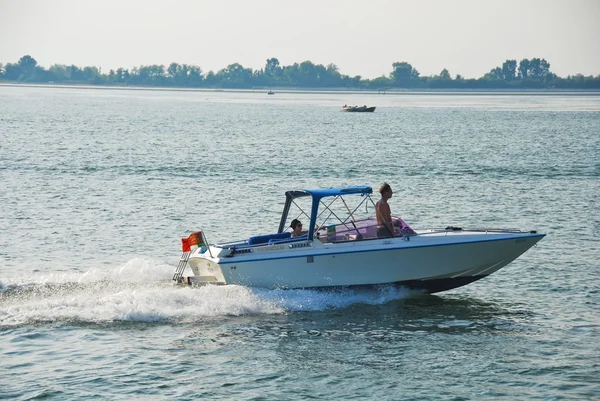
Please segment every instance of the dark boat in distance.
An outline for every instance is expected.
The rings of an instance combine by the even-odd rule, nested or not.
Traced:
[[[271,90],[270,90],[266,93],[269,95],[274,95],[275,93]]]
[[[342,107],[342,111],[349,112],[374,112],[376,108],[375,106],[367,107],[366,105],[362,106],[349,106],[345,105]]]

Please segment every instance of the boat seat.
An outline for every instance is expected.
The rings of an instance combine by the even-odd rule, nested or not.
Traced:
[[[265,235],[261,235],[250,237],[248,240],[248,245],[252,245],[263,244],[269,243],[270,240],[275,239],[284,239],[292,237],[290,232],[283,232],[281,233],[269,234]]]

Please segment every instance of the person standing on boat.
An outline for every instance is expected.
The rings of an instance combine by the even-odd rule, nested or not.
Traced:
[[[392,197],[393,193],[391,186],[387,183],[385,183],[378,189],[381,195],[381,199],[376,204],[377,232],[377,238],[383,238],[394,237],[394,230],[391,215],[391,209],[387,201]]]

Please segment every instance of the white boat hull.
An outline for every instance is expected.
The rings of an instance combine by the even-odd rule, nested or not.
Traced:
[[[188,261],[195,276],[188,282],[230,284],[269,288],[322,288],[367,286],[393,284],[423,290],[430,293],[443,291],[461,286],[485,277],[513,261],[543,238],[544,234],[513,232],[484,232],[463,231],[459,232],[429,232],[407,237],[324,244],[317,240],[254,247],[250,252],[229,255],[217,246],[210,247],[214,258],[207,253],[194,252]]]

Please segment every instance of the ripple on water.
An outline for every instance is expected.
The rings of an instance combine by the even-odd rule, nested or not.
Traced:
[[[464,95],[286,94],[179,92],[0,87],[2,150],[0,154],[0,205],[0,341],[1,386],[4,397],[73,399],[96,398],[325,399],[522,399],[551,398],[592,399],[598,394],[598,305],[600,261],[598,203],[600,104],[598,96]],[[385,288],[364,292],[267,291],[240,287],[190,289],[171,287],[170,279],[179,256],[179,238],[201,227],[213,242],[272,231],[277,226],[285,189],[363,184],[377,187],[386,180],[395,188],[392,209],[416,227],[480,226],[533,229],[549,234],[538,245],[501,271],[472,285],[431,297]],[[343,104],[377,104],[376,113],[340,113],[339,106]]]

